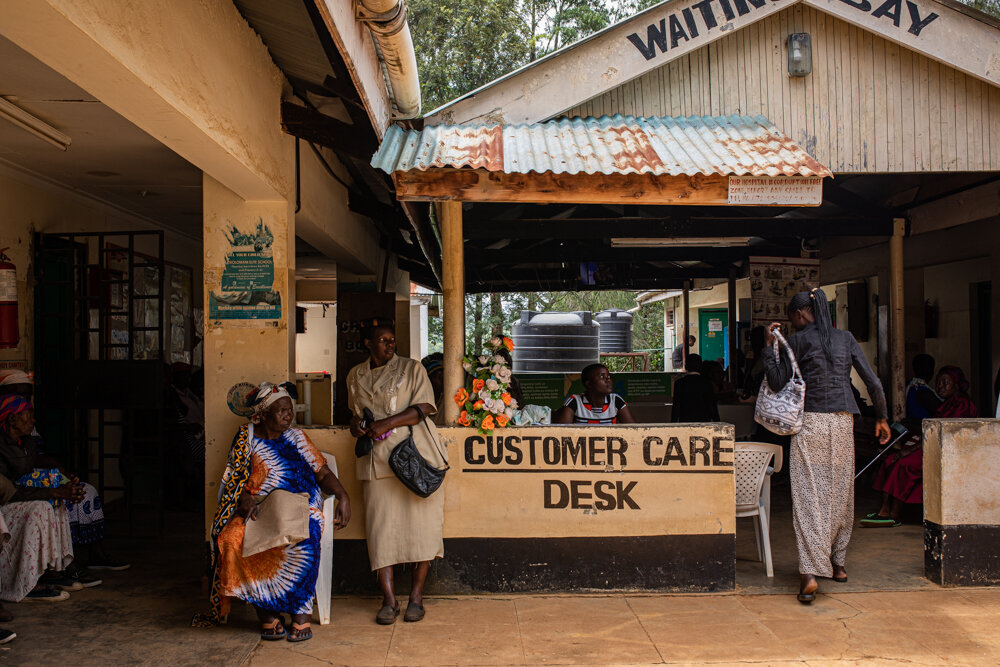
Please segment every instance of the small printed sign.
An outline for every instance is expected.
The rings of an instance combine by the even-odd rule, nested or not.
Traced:
[[[733,205],[792,205],[815,206],[822,204],[822,177],[776,177],[730,176],[728,182],[728,204]]]

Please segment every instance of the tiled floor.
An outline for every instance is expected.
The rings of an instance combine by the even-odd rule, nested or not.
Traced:
[[[861,664],[1000,665],[1000,590],[981,589],[838,593],[833,583],[822,582],[823,592],[811,606],[800,605],[789,595],[652,595],[476,596],[427,599],[427,619],[414,625],[400,621],[388,628],[374,624],[377,599],[352,597],[334,599],[334,622],[328,626],[314,626],[315,638],[304,643],[261,643],[250,658],[251,665],[627,665],[709,663]]]

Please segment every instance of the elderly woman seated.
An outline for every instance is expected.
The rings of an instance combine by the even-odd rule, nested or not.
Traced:
[[[241,427],[234,439],[221,485],[219,503],[212,526],[216,566],[210,615],[197,615],[192,624],[202,627],[221,623],[229,613],[230,598],[238,598],[254,606],[261,625],[261,639],[268,640],[306,641],[312,637],[310,619],[320,559],[320,541],[324,524],[322,491],[338,498],[334,519],[335,528],[346,527],[351,513],[348,495],[320,452],[300,429],[292,427],[294,384],[275,385],[265,382],[248,396],[247,405],[253,412],[249,423]],[[270,542],[278,545],[259,550],[247,548],[253,522],[266,510],[276,517],[273,535],[256,535],[253,539],[260,549]],[[306,536],[290,537],[288,532],[299,519],[295,512],[307,513]],[[282,612],[291,614],[291,626],[286,632]],[[305,496],[300,507],[293,496]]]
[[[104,527],[103,502],[96,489],[90,484],[74,481],[82,487],[83,495],[81,499],[67,504],[74,548],[78,559],[83,561],[86,566],[95,570],[125,570],[131,566],[127,563],[118,561],[103,549]],[[57,476],[67,480],[77,478],[55,459],[45,453],[43,439],[35,428],[21,441],[23,446],[12,449],[0,445],[0,472],[20,486],[35,486],[46,485],[52,477]],[[9,396],[18,396],[30,402],[33,394],[33,385],[31,377],[19,370],[0,371],[0,399]],[[63,587],[72,590],[96,585],[101,582],[92,574],[74,565],[68,569],[69,580],[62,582]]]
[[[865,527],[899,527],[902,508],[907,504],[922,504],[922,437],[919,420],[907,420],[906,425],[911,434],[899,451],[889,454],[877,474],[874,485],[875,490],[882,492],[882,505],[879,511],[868,514],[860,523]],[[969,384],[961,370],[955,366],[945,366],[939,370],[935,383],[937,394],[942,401],[931,417],[940,419],[977,417],[976,406],[967,393]]]

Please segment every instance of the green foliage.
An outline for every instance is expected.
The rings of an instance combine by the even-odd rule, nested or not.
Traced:
[[[965,4],[973,8],[988,14],[996,18],[1000,18],[1000,0],[960,0]]]
[[[652,0],[486,0],[410,0],[408,17],[419,69],[424,110],[430,111],[553,51],[613,24],[657,2]]]

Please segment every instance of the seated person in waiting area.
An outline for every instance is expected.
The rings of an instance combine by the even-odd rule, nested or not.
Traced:
[[[919,420],[909,420],[904,423],[911,435],[899,451],[889,454],[881,466],[874,483],[874,489],[882,493],[882,505],[878,512],[869,513],[860,523],[865,527],[895,527],[900,525],[900,516],[903,505],[922,503],[922,436]],[[960,418],[973,418],[977,416],[976,406],[967,393],[969,385],[963,372],[957,366],[945,366],[939,370],[935,383],[937,396],[942,401],[929,417],[941,419]]]
[[[677,423],[682,422],[694,423],[701,422],[718,422],[720,419],[715,389],[710,379],[702,373],[703,363],[701,357],[695,353],[688,356],[687,374],[675,381],[673,389],[673,402],[671,414],[671,422]]]
[[[585,389],[583,394],[571,394],[564,403],[552,416],[552,423],[563,424],[597,424],[636,423],[626,402],[620,395],[613,393],[613,385],[609,370],[603,364],[592,364],[583,369],[580,377]]]

